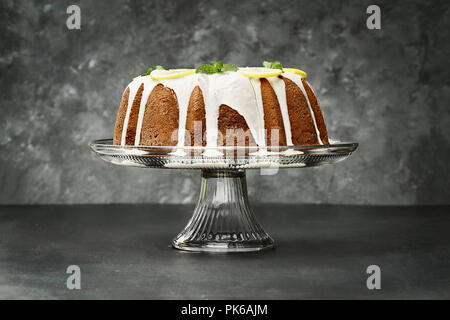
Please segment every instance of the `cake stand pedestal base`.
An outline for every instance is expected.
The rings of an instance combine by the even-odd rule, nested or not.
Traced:
[[[242,252],[257,251],[272,248],[274,244],[273,240],[262,228],[258,223],[249,205],[247,191],[245,170],[202,170],[202,178],[200,196],[192,217],[186,227],[172,242],[173,247],[182,250],[208,252]]]
[[[114,145],[112,139],[95,140],[89,144],[92,150],[105,161],[118,165],[127,166],[135,166],[143,168],[188,169],[202,169],[202,180],[200,196],[192,217],[186,227],[172,242],[173,247],[181,250],[211,252],[240,252],[257,251],[272,248],[274,244],[273,240],[262,228],[257,222],[249,206],[244,169],[253,169],[268,168],[268,164],[277,168],[302,168],[336,163],[345,159],[355,151],[358,145],[354,142],[343,142],[335,141],[330,145],[307,146],[277,146],[265,149],[268,153],[259,153],[259,147],[215,147],[143,146],[124,146]],[[205,155],[205,151],[217,151],[216,155]],[[244,155],[231,156],[244,150]]]

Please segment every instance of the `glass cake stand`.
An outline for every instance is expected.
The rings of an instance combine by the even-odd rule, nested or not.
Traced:
[[[334,142],[329,145],[315,146],[268,147],[263,149],[255,147],[217,147],[213,148],[203,147],[149,146],[123,146],[113,145],[112,139],[92,141],[89,145],[94,152],[104,160],[117,165],[150,168],[181,169],[200,169],[202,177],[199,199],[192,217],[184,229],[175,238],[172,243],[173,247],[181,250],[209,252],[240,252],[257,251],[274,247],[274,241],[264,230],[257,221],[250,207],[248,199],[245,173],[245,169],[261,169],[261,174],[268,175],[275,174],[279,168],[302,168],[335,163],[344,160],[357,148],[358,144],[353,142]]]

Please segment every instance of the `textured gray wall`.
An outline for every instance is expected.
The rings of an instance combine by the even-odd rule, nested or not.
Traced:
[[[310,74],[308,79],[318,94],[331,137],[360,141],[360,148],[351,158],[337,165],[308,169],[292,169],[281,171],[277,176],[259,176],[257,171],[248,172],[249,192],[253,201],[271,202],[352,203],[389,204],[450,203],[449,162],[450,129],[449,104],[450,9],[447,1],[377,1],[382,10],[382,30],[372,31],[365,28],[367,1],[147,1],[78,1],[82,14],[81,31],[70,31],[65,27],[66,9],[73,1],[28,1],[0,1],[0,104],[0,203],[196,202],[199,183],[199,171],[151,170],[118,167],[104,163],[88,150],[87,144],[90,140],[111,137],[121,93],[132,77],[146,70],[149,65],[161,64],[167,67],[191,67],[216,59],[240,65],[258,65],[264,60],[280,60],[285,66],[299,66]]]

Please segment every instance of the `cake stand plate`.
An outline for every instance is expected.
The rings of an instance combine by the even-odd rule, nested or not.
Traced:
[[[261,169],[261,174],[268,175],[274,174],[281,168],[301,168],[335,163],[344,160],[356,150],[358,144],[353,142],[334,142],[329,145],[311,146],[268,147],[263,149],[256,147],[213,147],[139,146],[123,146],[113,145],[112,139],[92,141],[89,145],[94,152],[104,160],[111,163],[124,166],[134,166],[146,168],[185,169],[200,169],[202,176],[200,195],[192,217],[184,229],[173,239],[172,246],[180,250],[210,252],[240,252],[257,251],[274,247],[274,241],[263,229],[257,221],[250,207],[248,199],[245,173],[245,169]]]

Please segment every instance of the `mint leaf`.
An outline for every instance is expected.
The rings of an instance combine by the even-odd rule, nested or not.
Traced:
[[[222,70],[223,66],[223,62],[221,61],[217,61],[219,62],[212,62],[212,65],[216,68],[217,72],[223,72]]]
[[[272,68],[274,69],[278,69],[282,70],[283,68],[282,64],[279,62],[273,62],[272,64]]]
[[[215,68],[213,65],[210,65],[204,64],[206,65],[200,65],[200,66],[196,68],[196,73],[198,73],[213,74],[217,72],[216,66]]]
[[[222,70],[222,71],[226,72],[224,71],[234,71],[234,72],[238,71],[238,67],[236,65],[230,64],[224,64]]]
[[[264,61],[263,64],[263,65],[265,68],[276,69],[280,69],[282,70],[283,68],[281,63],[277,61],[273,62]]]
[[[208,74],[221,73],[227,71],[237,71],[238,67],[232,64],[225,64],[224,65],[222,61],[216,61],[218,62],[213,62],[209,65],[205,64],[198,67],[197,66],[196,73],[203,73]]]
[[[151,67],[148,69],[146,73],[141,74],[140,76],[146,76],[150,75],[150,73],[154,70],[165,70],[162,66],[158,65],[154,66],[152,69]]]
[[[141,74],[140,76],[145,76],[150,75],[150,73],[154,70],[151,68],[149,68],[146,73]]]

